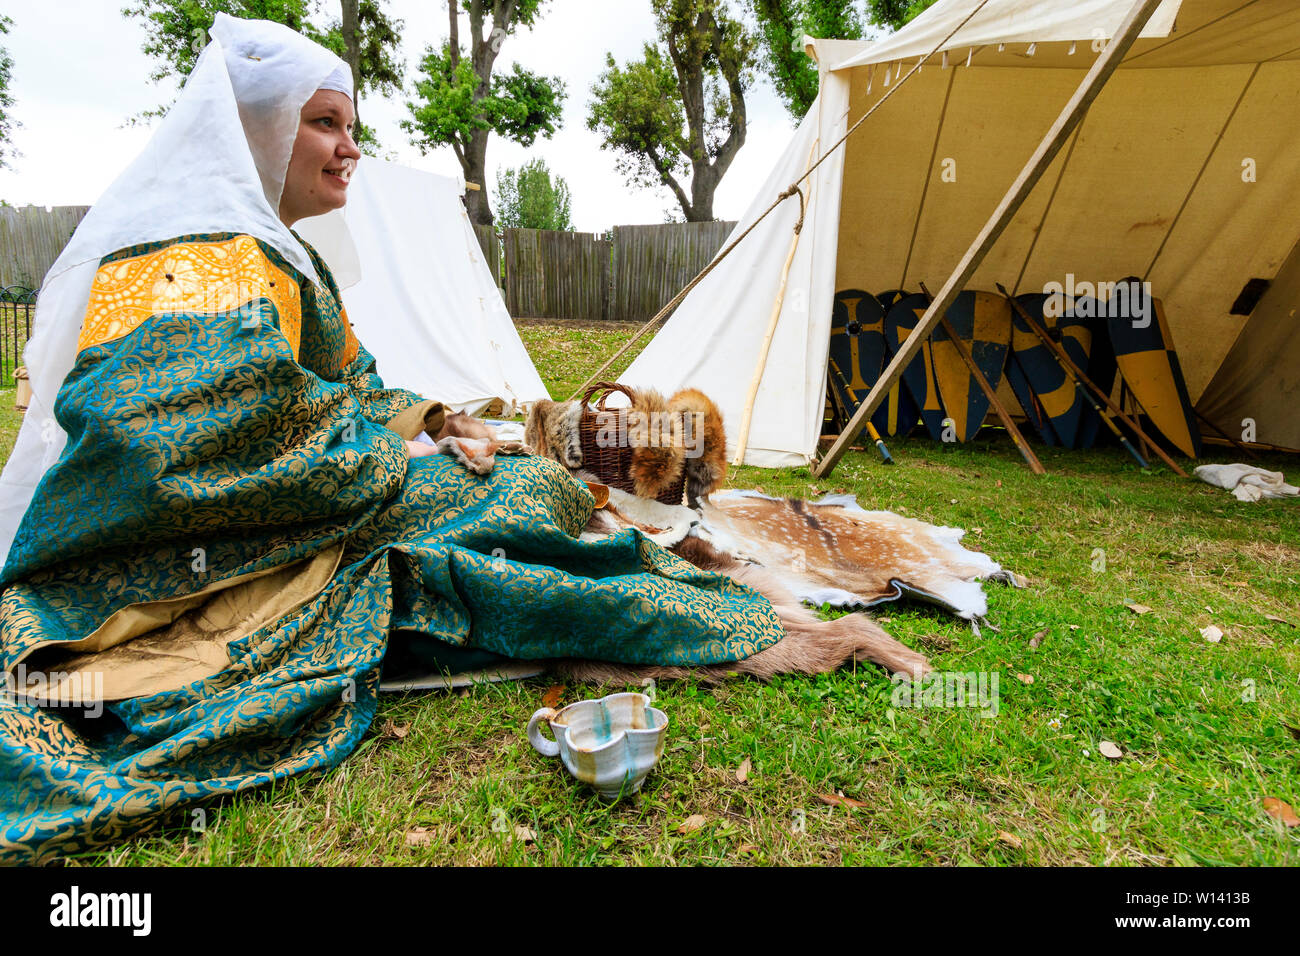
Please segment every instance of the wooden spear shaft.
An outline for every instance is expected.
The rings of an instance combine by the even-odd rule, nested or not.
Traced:
[[[1054,342],[1034,320],[1019,302],[1012,297],[1004,285],[999,283],[997,287],[1016,312],[1022,317],[1044,344],[1058,359],[1063,369],[1074,384],[1077,394],[1084,399],[1143,470],[1149,467],[1146,460],[1120,431],[1112,416],[1085,387],[1081,378],[1087,379],[1082,371],[1069,358],[1063,347]],[[1094,384],[1094,390],[1101,392]]]
[[[1137,436],[1144,446],[1153,449],[1170,468],[1181,477],[1188,477],[1187,473],[1166,453],[1155,443],[1149,439],[1134,419],[1123,412],[1100,387],[1095,384],[1060,345],[1052,339],[1039,324],[1009,292],[1000,282],[998,288],[1030,328],[1048,348],[1068,372],[1085,385]]]
[[[1042,176],[1114,71],[1119,65],[1162,0],[1137,0],[1104,52],[1095,62],[992,215],[916,326],[897,352],[845,429],[813,471],[818,478],[829,475],[842,455],[861,432],[865,421],[870,418],[926,340]]]
[[[1016,426],[992,386],[974,360],[964,341],[959,336],[945,315],[941,315],[939,321],[952,342],[954,347],[983,392],[1034,474],[1045,474],[1045,469]],[[930,293],[922,282],[921,287],[924,294],[929,298]]]
[[[1253,460],[1258,460],[1258,456],[1249,448],[1244,444],[1225,432],[1212,421],[1193,408],[1194,413],[1199,420],[1208,426],[1229,442],[1244,454]]]

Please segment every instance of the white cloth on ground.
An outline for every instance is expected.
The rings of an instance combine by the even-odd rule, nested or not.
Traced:
[[[1286,483],[1283,474],[1240,463],[1227,464],[1209,464],[1196,467],[1193,473],[1200,479],[1212,485],[1231,491],[1235,497],[1242,501],[1258,501],[1264,498],[1278,498],[1300,496],[1300,488]]]

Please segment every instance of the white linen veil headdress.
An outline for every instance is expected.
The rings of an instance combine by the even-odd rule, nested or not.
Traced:
[[[97,265],[105,255],[133,245],[193,234],[224,232],[247,234],[267,242],[308,279],[320,282],[309,255],[276,215],[303,105],[320,88],[338,89],[351,74],[338,56],[279,23],[234,18],[218,12],[208,43],[176,102],[141,152],[88,212],[41,284],[31,339],[23,352],[33,394],[10,458],[0,478],[0,568],[41,477],[62,453],[67,437],[52,415],[57,392],[76,361],[78,339]]]

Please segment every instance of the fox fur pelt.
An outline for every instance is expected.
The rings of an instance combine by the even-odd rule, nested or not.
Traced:
[[[669,400],[669,407],[674,412],[690,415],[688,429],[703,431],[697,443],[699,454],[688,454],[685,461],[687,505],[698,509],[700,500],[724,484],[727,472],[726,440],[722,414],[714,402],[701,391],[688,388],[676,392]],[[688,449],[695,450],[692,441],[687,441]],[[698,436],[693,434],[689,437],[693,440]]]

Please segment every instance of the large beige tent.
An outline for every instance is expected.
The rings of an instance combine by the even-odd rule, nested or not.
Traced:
[[[691,293],[622,379],[667,390],[692,384],[712,394],[723,408],[733,448],[792,241],[794,252],[768,359],[761,369],[745,461],[766,466],[807,463],[815,452],[824,398],[832,296],[840,289],[940,288],[1130,9],[1133,0],[989,0],[947,43],[939,43],[979,5],[978,0],[941,0],[909,25],[881,42],[807,41],[822,73],[819,97],[736,231],[741,231],[925,54],[940,45],[938,53],[805,181],[806,222],[796,240],[797,199],[787,200]],[[1259,441],[1300,448],[1300,251],[1300,4],[1292,0],[1165,0],[966,288],[1039,292],[1049,282],[1110,281],[1137,274],[1163,299],[1191,398],[1199,410],[1232,432],[1252,418]],[[1246,316],[1232,311],[1248,282],[1272,283]]]

